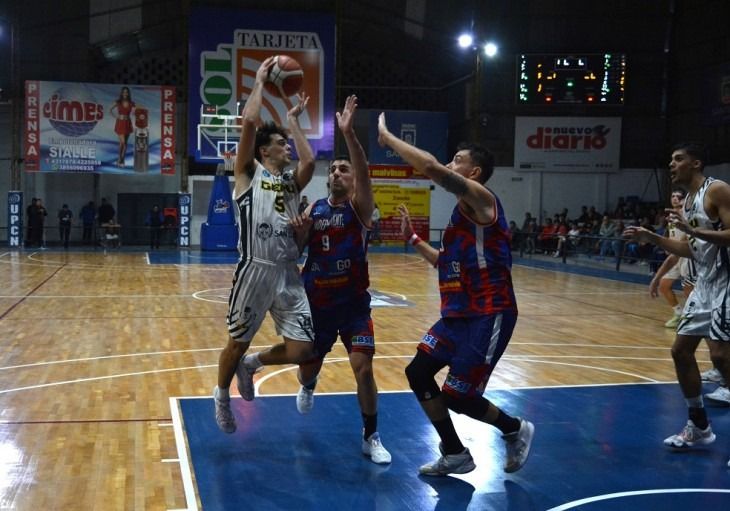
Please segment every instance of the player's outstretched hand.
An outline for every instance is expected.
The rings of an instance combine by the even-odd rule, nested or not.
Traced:
[[[347,97],[344,107],[341,113],[337,111],[336,116],[340,131],[344,133],[350,133],[353,129],[353,121],[356,109],[357,109],[357,98],[354,94]]]
[[[378,118],[378,143],[382,146],[386,145],[385,137],[390,133],[388,129],[386,124],[385,113],[381,112]]]
[[[625,237],[633,239],[640,242],[644,242],[648,241],[649,234],[652,232],[647,229],[639,226],[630,226],[625,229],[622,234],[624,238]]]
[[[309,101],[309,97],[306,93],[302,91],[296,95],[298,100],[297,104],[292,107],[287,113],[287,117],[289,120],[296,119],[304,112]]]
[[[405,240],[409,240],[414,233],[409,214],[409,212],[405,204],[400,204],[397,208],[401,216],[401,222],[400,226],[401,234]]]

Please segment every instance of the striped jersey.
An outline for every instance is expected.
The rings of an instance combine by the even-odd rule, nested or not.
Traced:
[[[308,245],[308,255],[302,272],[306,290],[312,309],[325,309],[346,303],[367,293],[369,278],[367,257],[368,237],[369,232],[355,211],[350,201],[334,205],[327,199],[319,199],[311,206],[310,216],[313,220]]]
[[[252,259],[269,262],[296,261],[300,255],[294,236],[294,232],[288,221],[298,214],[299,190],[294,178],[294,170],[287,170],[278,175],[271,173],[257,161],[250,187],[235,198],[240,213],[238,246],[242,261]]]
[[[518,310],[511,279],[511,266],[512,262],[510,246],[511,236],[501,203],[495,195],[496,220],[488,225],[478,224],[466,215],[457,204],[452,213],[450,221],[443,235],[442,244],[437,263],[441,298],[441,313],[443,317],[465,317],[496,313],[505,310]]]
[[[697,279],[710,283],[715,281],[720,272],[728,272],[727,268],[722,269],[723,264],[727,266],[728,262],[728,249],[701,239],[688,236],[688,242],[696,265]],[[713,230],[722,230],[723,226],[719,218],[711,219],[705,210],[704,205],[705,196],[710,186],[715,182],[721,182],[711,177],[707,177],[694,196],[691,202],[685,201],[683,213],[689,225],[695,228]]]

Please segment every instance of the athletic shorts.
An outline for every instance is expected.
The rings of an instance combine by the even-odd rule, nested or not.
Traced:
[[[234,274],[233,284],[229,299],[229,310],[227,320],[229,334],[234,341],[249,343],[260,327],[268,310],[274,322],[277,334],[293,340],[306,341],[313,341],[314,337],[310,309],[297,264],[293,261],[276,264],[257,260],[240,261]]]
[[[372,355],[375,351],[374,331],[371,316],[370,295],[367,294],[351,302],[328,309],[312,309],[315,343],[314,348],[318,357],[324,358],[331,349],[339,336],[348,353],[360,352]]]
[[[730,295],[726,277],[711,283],[701,280],[697,281],[685,304],[676,332],[681,335],[703,337],[707,339],[722,341],[730,341]]]
[[[506,349],[516,323],[517,311],[503,311],[499,313],[468,318],[444,317],[434,324],[420,342],[418,349],[449,365],[449,371],[441,390],[458,398],[470,397],[482,394],[497,363]]]

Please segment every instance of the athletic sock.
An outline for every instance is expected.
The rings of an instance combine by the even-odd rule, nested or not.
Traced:
[[[693,398],[685,398],[688,408],[689,419],[700,429],[706,429],[709,425],[705,408],[704,407],[702,396],[701,395]]]
[[[458,436],[455,430],[453,423],[449,417],[448,417],[439,421],[434,421],[432,422],[438,434],[441,439],[443,451],[444,454],[459,454],[463,453],[465,449]]]
[[[677,316],[680,316],[682,312],[682,308],[683,309],[681,305],[677,305],[673,307],[674,314]]]
[[[230,399],[229,390],[229,388],[225,388],[217,387],[216,390],[216,396],[215,394],[216,399],[221,400],[225,400],[223,401]]]
[[[243,365],[248,368],[252,369],[256,369],[264,365],[259,358],[259,352],[249,355],[245,355],[243,359]]]
[[[521,423],[519,419],[510,416],[506,414],[501,410],[500,410],[497,418],[493,425],[499,429],[505,436],[517,433],[521,427]]]
[[[377,413],[372,415],[368,415],[364,413],[361,413],[364,427],[364,431],[363,435],[365,440],[369,439],[371,435],[377,431]]]

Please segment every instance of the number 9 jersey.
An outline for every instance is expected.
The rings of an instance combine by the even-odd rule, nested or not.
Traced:
[[[367,293],[369,282],[367,251],[369,231],[355,211],[350,201],[334,205],[327,199],[320,199],[311,206],[310,216],[313,220],[308,245],[308,255],[302,273],[308,298],[313,309],[328,309],[351,301]]]

